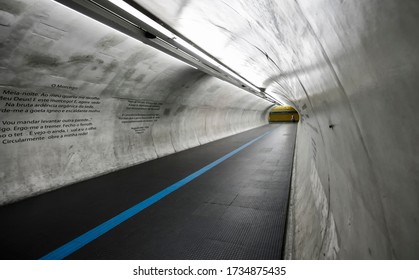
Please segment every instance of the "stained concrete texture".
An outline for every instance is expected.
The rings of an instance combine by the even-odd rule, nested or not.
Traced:
[[[416,143],[419,136],[417,109],[418,103],[419,36],[415,36],[419,22],[419,2],[414,0],[333,1],[329,0],[234,1],[134,0],[170,26],[257,86],[295,107],[301,113],[297,141],[293,193],[293,224],[289,241],[291,258],[386,259],[402,259],[419,258],[419,149]],[[1,162],[2,202],[8,201],[104,172],[173,152],[259,125],[264,123],[269,104],[226,84],[194,71],[174,60],[50,1],[9,1],[1,0],[1,84],[15,88],[48,91],[52,84],[77,87],[77,91],[61,88],[59,92],[101,97],[101,113],[91,116],[98,130],[78,139],[50,140],[1,146]],[[125,115],[137,106],[127,104],[126,98],[153,100],[164,103],[158,108],[160,119],[148,128],[121,121],[138,120]],[[1,113],[1,119],[50,118],[43,115],[23,115]],[[51,118],[70,118],[62,113],[50,113]]]
[[[196,146],[266,124],[268,110],[271,104],[221,80],[214,78],[144,44],[55,2],[49,0],[27,1],[0,1],[1,24],[0,81],[0,116],[2,123],[0,150],[0,175],[1,189],[0,204],[8,203],[82,180]]]
[[[135,0],[165,22],[259,86],[294,105],[299,111],[301,118],[297,140],[294,193],[295,218],[293,239],[289,240],[293,258],[392,259],[419,258],[419,149],[417,143],[419,132],[417,109],[418,103],[419,36],[415,36],[419,22],[419,1],[334,1],[330,0],[234,1],[155,1]]]

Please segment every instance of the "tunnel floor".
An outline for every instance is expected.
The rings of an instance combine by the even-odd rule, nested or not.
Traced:
[[[1,259],[39,259],[61,250],[61,259],[202,259],[281,259],[296,133],[296,124],[284,123],[267,125],[181,152],[88,180],[32,198],[1,207],[0,254]],[[138,212],[127,219],[124,210],[136,208]],[[190,182],[184,180],[198,170],[204,171]],[[179,188],[165,196],[160,195],[175,184]],[[160,200],[153,202],[146,199],[157,195]],[[207,166],[217,160],[217,165],[211,168]],[[148,203],[140,212],[137,208]],[[111,223],[114,227],[103,229]],[[234,151],[228,158],[221,158]]]

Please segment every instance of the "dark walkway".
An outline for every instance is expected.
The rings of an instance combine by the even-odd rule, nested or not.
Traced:
[[[174,192],[68,256],[67,259],[280,259],[283,239],[296,129],[296,124],[286,123],[265,126],[182,152],[86,181],[33,198],[0,208],[0,259],[38,259],[160,191],[263,134],[268,131],[272,132]]]

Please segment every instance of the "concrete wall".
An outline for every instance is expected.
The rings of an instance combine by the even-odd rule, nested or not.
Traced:
[[[294,258],[327,258],[398,259],[419,258],[419,149],[416,143],[419,138],[418,116],[415,108],[419,101],[419,97],[416,93],[418,87],[419,37],[414,35],[419,23],[419,6],[417,1],[387,1],[301,1],[297,10],[308,26],[304,44],[310,41],[311,49],[300,47],[298,52],[301,88],[297,103],[304,120],[300,125],[297,147],[295,186],[295,222]]]
[[[300,114],[295,165],[291,222],[288,242],[289,258],[306,259],[330,258],[365,259],[419,258],[419,149],[417,144],[419,132],[417,108],[419,83],[418,74],[419,64],[417,27],[419,23],[419,2],[414,0],[399,1],[395,0],[343,1],[330,0],[230,1],[214,0],[210,1],[160,0],[152,1],[136,0],[182,33],[258,86],[267,88],[268,92],[296,107]]]
[[[419,149],[416,143],[419,136],[417,109],[418,96],[419,40],[417,34],[419,3],[414,0],[381,0],[357,1],[313,0],[249,1],[136,0],[142,5],[192,41],[269,93],[297,108],[300,115],[295,163],[288,245],[291,258],[316,259],[320,258],[363,259],[419,258]],[[222,82],[210,78],[136,42],[75,14],[68,13],[50,1],[2,1],[1,34],[1,84],[15,88],[57,93],[57,84],[74,86],[76,90],[60,89],[59,94],[93,96],[100,97],[100,112],[91,116],[92,127],[98,128],[83,137],[38,141],[29,145],[17,144],[1,146],[1,172],[2,198],[9,200],[166,154],[263,124],[268,104]],[[146,130],[136,123],[123,123],[128,112],[145,110],[137,106],[153,107],[161,118]],[[50,115],[9,114],[0,117],[16,119],[45,118],[57,119],[76,118],[74,113]],[[146,104],[142,100],[156,101],[163,104]],[[126,98],[142,102],[130,105]]]
[[[0,0],[0,119],[1,123],[0,144],[0,204],[8,203],[104,173],[170,154],[262,125],[267,123],[267,114],[271,104],[229,84],[209,76],[110,28],[50,0],[24,0],[14,1]]]

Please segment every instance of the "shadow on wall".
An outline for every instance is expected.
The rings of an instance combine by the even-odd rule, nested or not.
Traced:
[[[269,122],[298,122],[299,120],[299,115],[297,111],[291,106],[276,106],[274,107],[273,107],[269,114]]]

